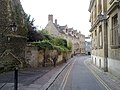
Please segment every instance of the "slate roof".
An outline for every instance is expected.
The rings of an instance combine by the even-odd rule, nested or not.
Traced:
[[[77,32],[77,30],[74,30],[72,26],[72,28],[68,28],[67,25],[61,26],[59,24],[53,23],[57,30],[61,33],[70,35],[71,36],[78,38],[80,33],[82,32]],[[66,29],[67,29],[67,33],[66,34]]]
[[[65,30],[67,26],[68,25],[62,26],[61,26],[57,24],[57,25],[54,23],[53,23],[56,28],[60,33],[64,33],[63,29],[64,30]]]

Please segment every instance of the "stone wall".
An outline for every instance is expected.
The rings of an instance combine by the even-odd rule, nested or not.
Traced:
[[[42,66],[44,58],[44,51],[43,50],[39,50],[39,48],[35,46],[29,45],[27,45],[25,52],[25,57],[27,65],[34,68]],[[68,59],[71,58],[71,52],[67,53],[62,54],[64,53],[58,54],[59,53],[55,50],[46,50],[45,53],[46,60],[45,61],[45,66],[49,66],[47,65],[52,66],[53,66],[53,60],[56,56],[57,57],[56,61],[56,65],[57,64],[64,62],[67,62]]]
[[[32,45],[26,47],[25,56],[26,62],[28,66],[36,68],[36,67],[40,67],[42,64],[44,59],[44,55],[43,50],[39,50],[38,47],[34,46],[30,46]]]

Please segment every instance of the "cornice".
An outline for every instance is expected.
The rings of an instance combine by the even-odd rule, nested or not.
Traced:
[[[111,14],[111,12],[117,8],[120,8],[120,1],[116,2],[114,2],[113,5],[111,5],[107,12],[107,15]]]
[[[106,21],[107,20],[106,15],[100,15],[102,14],[98,15],[96,20],[93,26],[92,27],[89,31],[92,32],[97,25],[99,23],[103,21]]]

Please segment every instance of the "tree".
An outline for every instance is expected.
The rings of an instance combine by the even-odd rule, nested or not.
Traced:
[[[34,21],[35,21],[33,17],[31,21],[30,18],[31,20],[31,15],[27,15],[26,13],[26,18],[28,31],[27,38],[28,38],[28,42],[39,41],[39,40],[43,40],[44,37],[41,32],[37,32],[36,30],[36,26],[34,26]]]

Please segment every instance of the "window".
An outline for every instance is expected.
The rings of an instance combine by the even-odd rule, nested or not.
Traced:
[[[97,30],[95,30],[95,36],[97,36]]]
[[[102,48],[103,44],[102,35],[102,25],[100,25],[99,28],[99,41],[98,39],[99,43],[99,48]]]
[[[68,31],[68,29],[66,29],[66,34]]]
[[[95,47],[95,37],[93,32],[91,35],[92,39],[91,41],[91,45],[92,51]]]
[[[93,32],[91,35],[91,36],[93,40]]]
[[[93,25],[93,13],[92,11],[91,18],[91,25]]]
[[[98,7],[98,13],[100,14],[102,11],[102,5],[101,0],[99,0]]]
[[[112,19],[112,23],[111,36],[111,47],[114,48],[118,48],[116,47],[120,46],[120,33],[118,32],[119,28],[118,23],[118,14],[117,14],[113,16]]]
[[[95,8],[94,16],[94,19],[96,19],[97,13],[96,4],[94,8]]]
[[[95,49],[97,49],[97,30],[95,30],[95,37],[94,41]]]

